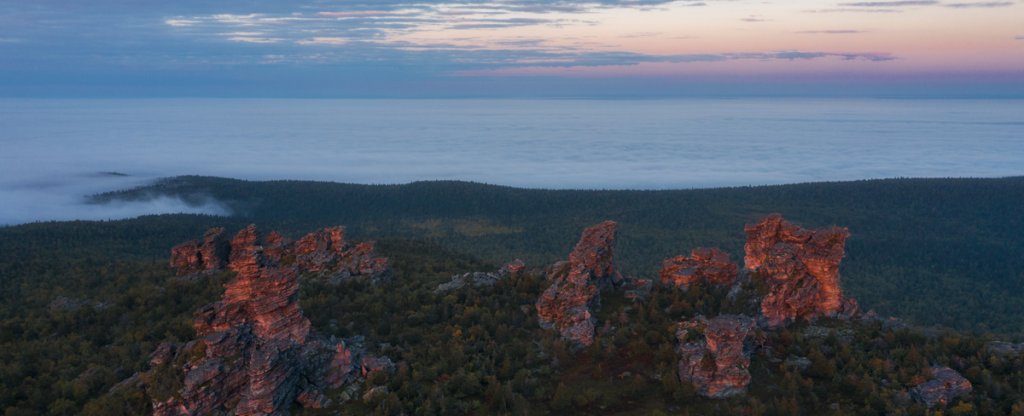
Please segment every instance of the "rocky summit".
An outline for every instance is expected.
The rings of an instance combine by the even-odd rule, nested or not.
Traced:
[[[790,321],[842,314],[851,315],[857,312],[856,300],[843,298],[839,280],[839,265],[844,255],[845,240],[849,235],[848,229],[837,227],[814,230],[807,230],[785,221],[780,214],[771,214],[755,224],[744,227],[748,237],[745,246],[745,267],[764,279],[770,290],[761,303],[761,308],[770,325],[776,326]]]
[[[678,375],[681,381],[692,383],[698,389],[698,393],[706,397],[717,398],[731,397],[745,393],[751,380],[749,370],[751,349],[747,342],[755,327],[754,320],[749,317],[740,315],[722,315],[708,320],[701,316],[679,323],[676,334],[679,343],[677,350],[681,356],[678,366]]]
[[[698,282],[705,282],[717,285],[730,285],[736,280],[738,273],[738,266],[730,260],[728,253],[716,248],[698,248],[691,251],[690,257],[684,256],[678,256],[664,260],[660,275],[661,282],[666,285],[686,288]]]
[[[325,389],[358,384],[369,372],[390,370],[393,366],[388,359],[367,355],[359,338],[340,340],[313,334],[309,320],[304,317],[298,303],[299,264],[283,265],[276,254],[266,254],[255,226],[250,226],[238,233],[231,242],[229,267],[238,274],[227,284],[221,300],[201,308],[195,313],[193,326],[199,339],[182,345],[162,344],[151,358],[152,372],[180,374],[183,386],[168,397],[154,398],[153,408],[156,415],[199,415],[225,413],[240,415],[256,415],[287,414],[294,402],[308,408],[321,408],[330,404],[323,394]]]
[[[586,228],[579,241],[569,256],[568,262],[559,262],[549,268],[548,278],[552,283],[541,295],[537,301],[536,305],[541,327],[557,329],[564,338],[580,346],[588,346],[593,344],[596,319],[593,315],[591,308],[600,304],[600,288],[613,286],[624,280],[614,266],[614,248],[617,224],[611,220]]]

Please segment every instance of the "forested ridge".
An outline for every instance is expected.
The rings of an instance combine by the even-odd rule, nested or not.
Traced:
[[[97,201],[170,193],[197,200],[214,197],[239,213],[233,217],[166,215],[119,221],[42,223],[0,228],[0,407],[8,414],[137,414],[149,411],[145,392],[112,386],[147,367],[147,357],[159,342],[192,340],[192,311],[219,297],[229,272],[191,280],[174,278],[167,265],[168,248],[218,225],[234,231],[251,222],[293,236],[324,225],[345,224],[352,239],[379,239],[378,250],[391,259],[396,278],[381,288],[358,282],[335,285],[303,278],[299,302],[316,330],[336,336],[364,335],[400,365],[394,375],[369,379],[366,387],[388,385],[388,395],[326,410],[351,414],[594,414],[929,414],[905,392],[928,377],[931,364],[952,365],[973,383],[976,391],[945,409],[945,414],[1024,414],[1024,356],[993,356],[984,345],[995,339],[1020,341],[1023,309],[1024,179],[910,179],[684,191],[562,191],[528,190],[458,182],[434,182],[380,186],[285,181],[254,182],[184,176],[141,190],[98,196]],[[743,225],[769,212],[780,212],[796,222],[813,227],[835,224],[849,227],[852,234],[842,268],[844,289],[865,307],[902,318],[904,323],[956,327],[960,332],[893,325],[880,321],[847,322],[826,320],[761,334],[778,348],[753,355],[750,371],[754,377],[749,395],[726,400],[703,399],[674,376],[673,324],[686,315],[748,312],[742,300],[727,301],[720,288],[697,286],[687,291],[659,287],[648,300],[636,304],[615,293],[605,293],[598,319],[617,324],[593,346],[574,354],[553,332],[540,329],[532,305],[546,284],[537,269],[566,256],[583,227],[607,218],[621,222],[616,256],[625,273],[652,278],[662,259],[701,246],[720,246],[742,259]],[[488,289],[471,288],[439,295],[432,290],[454,273],[492,270],[513,257],[525,258],[532,271]],[[803,371],[786,363],[793,357],[806,357],[811,365]]]
[[[358,185],[323,182],[285,181],[256,182],[204,177],[172,178],[150,187],[98,196],[95,200],[146,198],[166,193],[199,202],[213,197],[237,213],[230,221],[252,222],[293,234],[331,224],[345,224],[354,238],[393,238],[425,240],[493,262],[519,256],[531,264],[551,263],[570,249],[572,241],[566,238],[588,225],[611,218],[620,224],[619,258],[624,272],[642,275],[655,274],[663,259],[703,246],[718,246],[742,259],[743,227],[774,211],[807,226],[841,225],[851,230],[843,269],[843,287],[867,308],[921,324],[1006,333],[1020,332],[1024,321],[1024,253],[1024,177],[996,179],[900,179],[693,190],[635,191],[532,190],[462,182],[418,182],[406,185]]]

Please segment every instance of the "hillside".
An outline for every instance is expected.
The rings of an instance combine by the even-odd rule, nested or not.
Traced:
[[[610,218],[621,224],[620,258],[625,273],[653,275],[663,259],[703,246],[720,246],[738,259],[742,249],[742,227],[768,213],[777,212],[806,227],[841,224],[852,230],[842,271],[844,288],[859,299],[863,307],[925,325],[940,325],[959,329],[1015,333],[1024,327],[1024,296],[1024,224],[1024,177],[997,179],[902,179],[697,190],[628,191],[531,190],[461,182],[419,182],[406,185],[366,185],[289,181],[256,182],[204,177],[178,177],[145,188],[97,196],[96,202],[170,194],[197,201],[213,198],[226,204],[237,214],[228,223],[254,222],[291,234],[332,224],[345,224],[355,238],[391,238],[425,240],[493,262],[519,256],[531,264],[548,264],[571,247],[565,238],[587,225]],[[152,221],[172,221],[154,218],[128,222],[142,226]]]

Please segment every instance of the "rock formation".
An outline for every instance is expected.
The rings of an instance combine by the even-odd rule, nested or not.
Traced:
[[[487,272],[469,272],[462,274],[456,274],[452,276],[450,281],[440,284],[435,288],[434,293],[443,293],[455,290],[461,289],[467,285],[475,287],[488,287],[493,286],[505,276],[501,273]]]
[[[368,372],[391,370],[390,360],[365,355],[360,338],[342,341],[313,334],[298,304],[298,265],[282,265],[271,255],[265,254],[255,227],[251,226],[238,233],[231,243],[229,267],[238,273],[235,279],[227,283],[222,300],[200,308],[194,315],[194,327],[199,339],[182,346],[166,344],[160,346],[150,360],[155,372],[160,367],[180,363],[184,386],[174,396],[154,402],[154,415],[196,415],[226,412],[239,415],[287,414],[294,402],[313,409],[325,406],[330,402],[323,395],[323,390],[359,382]]]
[[[497,272],[471,272],[452,275],[450,281],[440,284],[435,288],[434,293],[443,293],[460,289],[468,285],[475,287],[488,287],[493,286],[501,280],[511,276],[516,276],[525,269],[525,265],[522,260],[517,259],[506,264]]]
[[[992,354],[1003,357],[1007,357],[1024,354],[1024,343],[1017,343],[1017,344],[1001,341],[992,341],[987,346],[987,351]]]
[[[332,227],[312,232],[294,242],[288,240],[275,231],[262,238],[255,225],[249,225],[228,242],[223,228],[215,228],[208,231],[202,241],[191,241],[172,248],[171,264],[179,276],[193,274],[204,271],[226,268],[238,272],[240,267],[248,267],[248,259],[252,258],[253,250],[259,249],[262,258],[281,264],[296,264],[300,272],[310,272],[324,275],[334,282],[356,277],[366,278],[377,285],[390,277],[390,270],[386,258],[375,257],[373,241],[353,244],[344,241],[344,227]]]
[[[616,269],[613,260],[613,249],[615,241],[616,222],[606,221],[585,229],[580,240],[571,253],[568,262],[560,262],[550,267],[548,277],[552,284],[540,295],[536,305],[541,327],[557,329],[563,337],[579,346],[590,346],[593,342],[596,321],[590,309],[600,304],[599,293],[601,288],[620,284],[624,280]]]
[[[687,288],[694,283],[702,281],[717,285],[726,285],[731,284],[736,280],[738,272],[738,266],[730,260],[729,254],[716,248],[697,248],[692,251],[690,256],[677,256],[664,261],[660,274],[660,278],[663,284],[673,286]]]
[[[953,369],[946,367],[932,367],[933,378],[911,389],[910,393],[913,398],[924,404],[929,408],[949,405],[954,400],[959,397],[970,393],[973,389],[972,383]]]
[[[747,369],[750,364],[749,352],[745,344],[755,326],[751,318],[741,315],[722,315],[709,320],[699,316],[695,319],[679,323],[676,334],[679,344],[677,350],[681,357],[678,367],[678,375],[681,381],[692,383],[701,395],[712,398],[725,398],[745,393],[752,377]]]
[[[194,240],[172,247],[170,263],[178,275],[186,275],[205,271],[222,269],[227,264],[229,247],[224,228],[217,227],[207,231],[202,240]]]
[[[505,264],[499,271],[499,273],[504,274],[515,276],[520,274],[525,270],[526,266],[523,260],[519,259],[515,259]]]
[[[852,299],[843,299],[839,282],[839,265],[844,255],[845,241],[849,234],[845,228],[835,227],[816,230],[807,230],[787,222],[779,214],[772,214],[756,224],[746,226],[745,267],[758,273],[767,281],[769,292],[762,301],[761,308],[770,325],[778,325],[791,321],[829,315],[851,315],[857,312],[856,302]]]

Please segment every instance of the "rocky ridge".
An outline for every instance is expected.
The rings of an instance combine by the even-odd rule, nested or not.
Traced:
[[[152,372],[181,373],[183,386],[169,397],[154,399],[154,415],[198,415],[224,412],[239,415],[287,414],[294,402],[308,408],[321,408],[331,403],[322,393],[327,389],[355,386],[372,371],[391,371],[393,366],[387,358],[370,356],[363,347],[361,337],[340,340],[315,334],[298,305],[299,270],[313,266],[325,268],[337,260],[333,245],[303,252],[314,257],[306,263],[282,264],[292,251],[279,236],[269,235],[266,246],[262,245],[255,225],[241,231],[231,240],[227,266],[238,275],[225,286],[223,298],[196,311],[193,326],[199,339],[182,345],[162,344],[151,358]],[[191,251],[193,242],[172,249],[172,259],[186,247]]]
[[[263,239],[254,225],[249,225],[230,240],[227,239],[225,229],[219,227],[208,230],[203,239],[186,242],[172,248],[170,263],[179,277],[227,268],[236,272],[239,265],[248,261],[258,248],[262,257],[277,263],[297,266],[299,271],[317,274],[335,283],[352,278],[365,278],[377,285],[390,278],[390,269],[386,258],[375,257],[373,241],[354,244],[345,241],[345,229],[339,226],[326,228],[309,233],[296,241],[292,241],[273,231]]]

